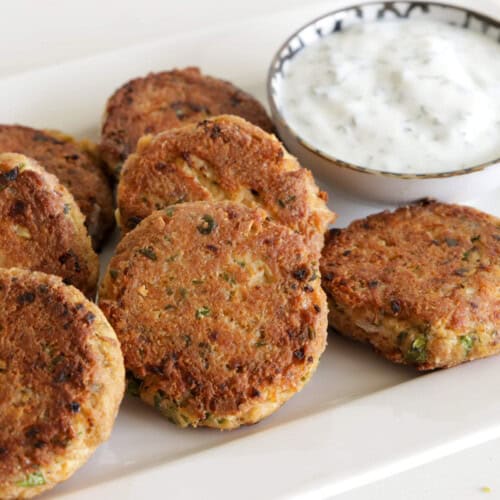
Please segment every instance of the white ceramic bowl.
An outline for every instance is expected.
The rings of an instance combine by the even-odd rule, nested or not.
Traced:
[[[427,3],[407,1],[375,2],[348,7],[327,14],[306,24],[286,40],[274,57],[269,70],[267,84],[268,97],[274,122],[280,137],[291,153],[297,156],[302,165],[311,169],[317,176],[338,186],[354,195],[367,199],[392,203],[403,203],[426,197],[436,198],[445,201],[462,201],[475,198],[486,192],[500,187],[500,158],[483,164],[461,170],[434,174],[417,174],[413,175],[384,172],[344,162],[320,150],[300,137],[286,121],[282,111],[281,88],[289,61],[298,53],[321,38],[332,36],[337,32],[354,25],[365,22],[379,22],[391,19],[424,18],[460,26],[478,31],[500,42],[500,21],[465,8],[437,3]]]

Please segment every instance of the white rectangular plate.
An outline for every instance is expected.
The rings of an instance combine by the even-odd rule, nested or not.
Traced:
[[[47,494],[45,498],[91,499],[128,498],[217,498],[221,500],[268,498],[324,498],[493,438],[500,436],[500,401],[497,392],[500,359],[493,358],[422,376],[411,369],[392,365],[374,355],[368,348],[332,335],[317,373],[310,384],[273,416],[255,426],[225,433],[203,429],[179,430],[137,400],[125,399],[111,439],[99,449],[90,461],[68,481]],[[222,30],[210,29],[15,76],[0,81],[0,123],[14,122],[45,128],[57,128],[79,136],[97,137],[100,119],[106,99],[119,85],[132,77],[175,66],[198,65],[207,73],[230,80],[264,100],[266,70],[274,51],[289,33],[321,11],[317,5],[239,24]],[[350,199],[330,186],[322,186],[329,190],[331,207],[339,214],[338,224],[343,226],[351,220],[385,208]],[[500,195],[498,191],[470,204],[500,216]]]

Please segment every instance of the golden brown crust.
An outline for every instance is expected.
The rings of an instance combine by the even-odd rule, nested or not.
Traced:
[[[383,212],[352,223],[347,229],[331,231],[324,249],[321,264],[324,288],[329,296],[331,324],[343,333],[371,343],[388,358],[396,362],[416,364],[420,370],[453,365],[468,360],[500,352],[500,223],[499,219],[469,207],[426,201],[390,212]]]
[[[163,132],[153,138],[147,137],[140,140],[137,153],[130,155],[123,169],[117,192],[119,219],[122,231],[130,230],[140,221],[155,210],[180,202],[203,200],[229,200],[242,203],[248,206],[263,208],[274,221],[281,223],[304,235],[306,242],[319,253],[323,246],[324,234],[334,215],[325,204],[326,194],[319,191],[310,172],[299,165],[296,159],[290,156],[275,137],[239,117],[223,115],[202,122]]]
[[[116,336],[99,309],[74,288],[63,284],[58,277],[17,269],[0,269],[0,498],[27,498],[46,490],[70,475],[85,462],[97,446],[109,436],[124,391],[124,375],[123,360]]]
[[[151,215],[121,241],[111,262],[100,291],[100,306],[114,327],[121,342],[126,365],[143,400],[155,406],[179,425],[202,425],[227,429],[255,422],[272,412],[302,387],[315,369],[326,342],[326,300],[320,285],[317,262],[312,262],[311,254],[300,237],[285,227],[268,221],[263,211],[250,209],[239,204],[198,202],[177,205]]]
[[[95,293],[98,275],[98,259],[93,250],[83,222],[83,217],[72,196],[59,182],[56,177],[48,173],[35,161],[25,156],[11,153],[0,153],[0,267],[18,267],[41,271],[63,277],[66,283],[74,285],[90,297]]]
[[[112,193],[108,178],[100,167],[96,157],[90,154],[87,146],[80,146],[70,137],[54,131],[44,131],[18,125],[0,125],[0,152],[10,152],[23,154],[36,160],[50,173],[54,174],[59,180],[73,195],[85,218],[85,223],[93,240],[95,248],[99,248],[102,242],[114,225]]]
[[[129,154],[134,152],[139,138],[146,134],[153,134],[192,122],[197,122],[207,117],[226,113],[241,116],[265,130],[272,131],[273,125],[262,105],[253,97],[226,81],[203,75],[197,67],[188,68],[149,74],[145,77],[133,79],[125,84],[114,93],[108,101],[102,130],[101,153],[108,165],[111,173],[115,175]]]

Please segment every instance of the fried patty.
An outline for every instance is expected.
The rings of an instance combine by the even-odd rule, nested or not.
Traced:
[[[353,338],[370,343],[377,351],[393,362],[415,365],[420,370],[448,367],[467,361],[495,354],[500,351],[500,219],[469,207],[425,201],[418,204],[401,208],[393,212],[384,212],[353,222],[347,229],[331,231],[326,243],[321,263],[323,286],[329,298],[329,322],[338,331]]]
[[[241,118],[227,115],[223,115],[197,123],[166,131],[154,137],[147,136],[139,141],[137,153],[130,155],[123,169],[117,192],[118,208],[118,218],[122,231],[130,230],[141,220],[154,211],[176,203],[203,200],[229,200],[264,209],[272,219],[304,235],[306,242],[319,252],[323,248],[325,230],[335,217],[326,204],[327,195],[319,190],[310,171],[301,167],[295,158],[289,155],[276,138]]]
[[[18,267],[45,272],[63,277],[65,282],[74,285],[89,296],[93,296],[97,284],[99,263],[84,225],[84,218],[73,197],[54,175],[50,174],[34,160],[22,155],[11,153],[0,153],[0,268]]]
[[[112,174],[118,175],[122,164],[130,153],[135,151],[138,139],[145,134],[155,134],[164,130],[177,127],[192,122],[197,122],[207,117],[222,114],[232,114],[240,116],[269,132],[273,130],[273,125],[264,108],[255,98],[228,82],[202,74],[198,68],[189,67],[181,70],[177,69],[156,73],[151,73],[145,77],[133,79],[122,86],[108,99],[102,129],[102,136],[100,151]]]
[[[96,249],[100,248],[101,243],[112,228],[114,223],[112,193],[108,179],[99,165],[97,160],[89,151],[85,144],[78,144],[70,137],[58,132],[44,131],[18,125],[0,125],[0,152],[13,152],[23,154],[37,160],[50,173],[54,174],[59,180],[73,195],[85,218],[85,223],[91,236]]]
[[[0,269],[0,499],[29,498],[46,490],[66,479],[88,459],[98,445],[109,437],[124,390],[124,372],[123,359],[115,333],[100,310],[73,287],[65,285],[59,278],[41,273],[17,269]]]
[[[326,299],[320,285],[319,262],[312,262],[311,253],[300,236],[283,226],[270,222],[263,211],[228,202],[196,202],[178,205],[153,213],[119,243],[116,254],[111,261],[100,291],[100,305],[120,339],[129,376],[129,389],[179,426],[204,426],[227,429],[257,422],[274,411],[304,386],[316,368],[326,343],[327,316]]]

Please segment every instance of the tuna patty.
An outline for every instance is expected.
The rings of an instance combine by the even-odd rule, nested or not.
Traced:
[[[17,269],[0,269],[0,495],[1,499],[30,498],[66,479],[85,463],[97,446],[109,437],[124,390],[124,375],[123,359],[116,336],[101,311],[75,288],[64,284],[59,278],[41,273]]]
[[[265,212],[226,202],[217,203],[197,202],[178,205],[153,213],[119,243],[116,254],[111,261],[100,291],[100,306],[115,329],[122,345],[131,390],[179,426],[204,426],[228,429],[257,422],[274,411],[304,386],[314,372],[325,346],[327,321],[326,298],[321,288],[317,262],[312,262],[311,253],[299,236],[287,228],[268,221]]]
[[[384,356],[394,362],[414,365],[421,370],[452,366],[467,361],[495,354],[500,351],[500,219],[468,207],[427,201],[390,212],[384,212],[353,222],[347,229],[331,231],[324,248],[321,266],[324,288],[328,295],[330,309],[329,322],[339,332],[370,344]]]
[[[67,284],[73,284],[88,296],[95,294],[99,264],[86,229],[83,216],[70,193],[61,185],[56,177],[46,171],[34,160],[22,155],[11,153],[1,153],[0,158],[0,267],[6,268],[17,267],[40,271],[61,276]]]

